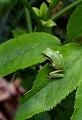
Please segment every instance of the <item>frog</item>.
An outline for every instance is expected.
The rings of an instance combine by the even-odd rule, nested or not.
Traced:
[[[64,68],[65,70],[64,65],[64,60],[62,54],[58,51],[54,51],[49,48],[48,48],[42,52],[43,56],[47,58],[49,61],[49,65],[54,68],[54,71],[49,73],[48,77],[51,78],[60,78],[64,77],[64,73],[63,75],[64,71]]]

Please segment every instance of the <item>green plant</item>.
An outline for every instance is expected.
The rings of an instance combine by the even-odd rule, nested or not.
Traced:
[[[81,114],[82,109],[81,105],[82,105],[81,101],[82,101],[81,93],[82,83],[82,0],[75,0],[56,14],[56,15],[51,16],[52,9],[56,7],[60,0],[47,0],[47,4],[43,2],[40,6],[40,9],[36,7],[31,7],[30,2],[27,0],[22,0],[22,2],[24,6],[26,22],[27,28],[26,26],[26,31],[25,31],[21,29],[16,29],[12,31],[14,36],[14,38],[1,44],[0,47],[0,76],[2,77],[14,72],[19,72],[16,70],[23,70],[28,67],[28,71],[33,71],[35,80],[32,86],[31,90],[27,91],[23,97],[21,97],[19,101],[21,105],[20,106],[14,119],[17,120],[23,120],[31,118],[33,115],[33,119],[36,120],[38,119],[41,120],[41,116],[36,115],[34,114],[39,114],[40,112],[48,111],[52,109],[57,106],[58,103],[61,106],[61,101],[66,98],[69,94],[75,90],[76,90],[75,104],[74,111],[73,115],[68,115],[68,119],[65,113],[61,119],[62,120],[69,120],[67,119],[75,120],[81,120],[82,118],[82,112]],[[42,54],[43,51],[47,49],[48,47],[54,51],[58,51],[62,54],[64,61],[65,66],[64,64],[65,69],[64,72],[64,76],[65,77],[56,79],[57,78],[51,79],[47,77],[49,73],[53,71],[53,67],[51,67],[46,63],[44,66],[46,59]],[[65,13],[72,8],[75,8],[73,12],[69,18],[69,20],[67,24],[67,37],[65,37],[69,39],[69,42],[65,41],[64,43],[61,43],[61,40],[55,36],[51,34],[53,26],[54,26],[58,25],[56,23],[57,19]],[[44,116],[44,114],[41,115],[46,119],[52,119],[47,115],[50,115],[46,112]],[[42,68],[38,71],[38,73],[35,72],[36,67],[39,66],[40,64]],[[25,86],[25,87],[29,86],[29,84],[28,80]],[[33,27],[32,22],[32,18],[35,22]],[[56,119],[58,120],[61,118],[58,116],[56,116]],[[70,100],[68,97],[68,103],[70,106]],[[25,85],[25,81],[21,81],[24,83]],[[71,111],[67,109],[69,113]],[[61,1],[64,2],[64,0]]]

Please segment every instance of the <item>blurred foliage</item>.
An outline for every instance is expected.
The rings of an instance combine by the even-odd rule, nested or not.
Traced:
[[[26,30],[27,28],[26,29],[25,17],[24,8],[22,2],[23,1],[17,0],[0,0],[0,43],[1,43],[9,39],[10,38],[14,37],[13,36],[11,31],[17,28],[21,28]],[[34,0],[29,0],[31,4],[33,7],[38,7],[38,9],[40,5],[43,1],[43,0],[38,0],[40,1]],[[62,0],[64,4],[64,6],[65,6],[71,3],[72,1],[73,0],[69,0],[65,1],[67,0]],[[63,17],[63,21],[64,20],[67,18]],[[35,23],[34,22],[33,20],[33,27]],[[64,24],[63,28],[65,26]],[[43,27],[42,30],[44,29]],[[57,25],[58,27],[58,24]],[[53,31],[54,33],[54,30]],[[45,0],[44,1],[45,2]]]
[[[27,30],[26,25],[25,15],[24,11],[24,7],[21,1],[19,0],[0,0],[0,43],[1,43],[8,40],[8,39],[13,38],[13,32],[17,37],[17,32],[20,34],[21,34],[22,29],[25,30]],[[69,120],[70,116],[72,115],[75,96],[74,97],[74,92],[71,94],[64,100],[55,108],[49,112],[40,113],[40,114],[34,116],[29,120]],[[40,65],[32,66],[28,68],[17,71],[16,72],[15,77],[17,77],[21,78],[22,84],[24,86],[25,90],[30,90],[32,86],[38,72],[38,71],[41,67],[44,63],[43,63]],[[68,20],[69,17],[74,8],[67,14],[65,14],[61,17],[56,20],[57,26],[52,28],[52,34],[57,36],[61,41],[63,44],[69,42],[69,41],[66,34],[66,27]],[[41,2],[42,4],[43,0],[38,0],[40,1],[34,0],[29,0],[30,4],[34,7],[40,8]],[[63,8],[64,7],[68,5],[73,2],[75,1],[73,0],[62,0],[63,4]],[[46,28],[48,32],[51,33],[51,28],[45,27],[44,27],[39,30],[41,31],[45,31]],[[9,78],[7,79],[12,80],[12,76],[15,74],[13,73],[4,77]],[[32,19],[33,28],[35,27],[35,23]],[[16,31],[13,30],[20,29],[21,27],[21,31]],[[67,116],[64,116],[64,114],[67,114]],[[44,0],[44,1],[45,3],[46,1]],[[37,69],[38,67],[38,70]]]

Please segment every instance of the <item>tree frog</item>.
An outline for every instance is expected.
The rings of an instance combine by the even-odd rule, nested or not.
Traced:
[[[41,53],[50,61],[50,66],[51,66],[56,70],[52,72],[50,72],[48,77],[51,78],[59,78],[64,77],[64,73],[63,75],[64,69],[64,60],[62,56],[59,51],[54,51],[49,48],[46,49],[46,50]]]

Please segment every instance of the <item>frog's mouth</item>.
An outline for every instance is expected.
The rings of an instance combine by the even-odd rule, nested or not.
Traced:
[[[46,60],[50,60],[48,61],[53,62],[51,58],[43,53],[41,54],[46,58],[48,59]]]

